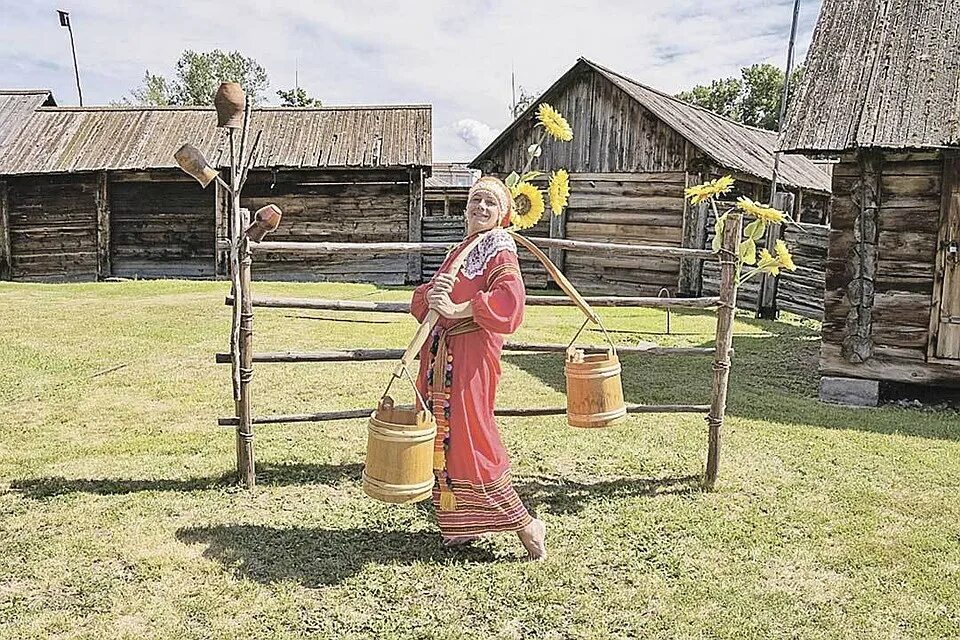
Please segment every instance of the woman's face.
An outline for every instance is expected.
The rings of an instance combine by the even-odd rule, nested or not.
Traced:
[[[488,231],[499,225],[505,212],[502,209],[495,195],[484,189],[480,189],[473,193],[467,203],[466,214],[467,235]]]

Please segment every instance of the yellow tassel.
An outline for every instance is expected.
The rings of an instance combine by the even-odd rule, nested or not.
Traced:
[[[456,511],[456,497],[451,491],[441,490],[440,495],[440,510],[445,512],[450,511]]]
[[[433,454],[433,470],[443,470],[445,467],[445,452],[442,450],[435,450]]]

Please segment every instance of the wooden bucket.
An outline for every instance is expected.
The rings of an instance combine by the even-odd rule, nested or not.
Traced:
[[[432,414],[426,411],[417,412],[411,407],[394,407],[392,398],[385,396],[374,413],[369,417],[366,460],[362,476],[364,492],[371,497],[388,503],[401,504],[421,501],[430,498],[434,484],[433,459],[433,448],[437,428]]]
[[[564,370],[566,379],[568,424],[574,427],[594,428],[611,426],[621,421],[627,413],[623,395],[621,376],[621,366],[618,356],[612,351],[606,353],[584,355],[581,350],[568,350]]]

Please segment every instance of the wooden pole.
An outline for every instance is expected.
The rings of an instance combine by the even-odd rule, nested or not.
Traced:
[[[0,280],[12,280],[12,257],[9,216],[9,190],[7,182],[0,182]]]
[[[233,219],[235,223],[233,233],[234,246],[237,256],[233,262],[238,272],[234,281],[235,287],[234,320],[239,320],[233,346],[237,347],[233,360],[238,379],[238,396],[236,406],[238,421],[236,433],[237,464],[238,480],[244,487],[251,488],[255,487],[255,470],[251,400],[251,384],[253,373],[253,353],[252,349],[253,317],[252,297],[250,289],[252,260],[248,240],[243,232],[249,222],[249,212],[242,208],[239,189],[240,169],[249,128],[251,108],[249,98],[246,102],[241,136],[240,157],[235,153],[233,144],[234,130],[230,130],[231,142],[231,174]]]
[[[292,351],[256,352],[252,354],[252,363],[289,363],[374,361],[395,360],[404,355],[405,349],[385,348],[358,348],[323,351]],[[708,347],[669,347],[617,345],[617,353],[653,357],[694,356],[707,356],[715,353],[715,349]],[[565,344],[506,342],[503,346],[504,351],[511,352],[544,353],[565,353],[569,347]],[[609,349],[609,345],[587,345],[580,347],[585,353],[606,353]],[[217,353],[214,360],[219,364],[231,363],[230,353]]]
[[[423,253],[435,251],[446,251],[456,246],[459,242],[415,242],[346,243],[328,242],[260,242],[255,247],[255,251],[287,254],[316,255],[344,254],[351,255],[379,255],[402,254],[413,252]],[[709,249],[591,242],[543,238],[537,237],[535,244],[542,249],[559,248],[569,251],[587,252],[602,255],[630,255],[673,258],[689,258],[715,259],[715,255]]]
[[[254,296],[251,301],[254,307],[294,309],[329,310],[408,314],[410,310],[410,302],[343,300],[299,298],[279,298]],[[704,309],[715,307],[720,303],[720,297],[682,298],[629,297],[604,296],[596,297],[586,296],[582,299],[594,307],[635,307]],[[526,296],[526,306],[575,306],[575,302],[565,296],[531,296]],[[225,305],[233,305],[233,297],[228,295],[225,299]]]
[[[97,220],[96,232],[97,240],[97,277],[101,280],[112,276],[111,253],[110,211],[109,204],[108,180],[107,171],[101,171],[96,175],[98,184],[96,198]]]
[[[259,416],[253,419],[254,424],[272,424],[318,422],[363,418],[368,418],[374,409],[359,409],[306,414],[295,414]],[[706,405],[627,405],[627,413],[632,414],[671,413],[704,413],[710,408]],[[545,407],[541,408],[507,408],[494,410],[497,417],[524,417],[558,415],[564,415],[567,411],[567,407]],[[218,418],[218,426],[236,426],[238,420],[234,417]]]
[[[742,219],[738,213],[730,213],[725,224],[720,259],[721,268],[719,291],[721,301],[717,314],[717,322],[713,371],[714,375],[710,410],[706,418],[708,425],[708,450],[703,487],[710,492],[715,486],[720,460],[722,429],[725,414],[729,377],[731,352],[737,292],[736,286],[737,270],[736,263],[737,249],[741,235]]]
[[[422,238],[424,200],[424,173],[422,167],[410,167],[408,171],[409,182],[408,213],[408,242],[420,242]],[[422,267],[423,262],[421,253],[412,252],[408,255],[407,282],[412,283],[421,282],[423,278]]]
[[[215,276],[223,276],[227,271],[228,258],[220,247],[220,242],[225,239],[231,240],[230,231],[230,220],[227,216],[229,191],[222,186],[220,181],[215,181],[214,202],[215,234],[214,254]]]

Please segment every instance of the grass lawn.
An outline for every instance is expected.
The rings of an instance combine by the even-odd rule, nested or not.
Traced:
[[[359,481],[365,446],[365,420],[259,427],[255,442],[260,486],[249,492],[231,486],[235,459],[233,431],[215,426],[217,416],[232,414],[229,367],[214,364],[213,353],[227,349],[230,312],[222,303],[226,283],[165,281],[61,285],[0,284],[0,638],[592,638],[957,638],[960,630],[960,413],[891,407],[853,411],[816,402],[818,327],[808,321],[763,322],[740,316],[718,490],[708,494],[695,490],[706,449],[706,426],[700,414],[637,415],[608,430],[572,430],[562,417],[500,420],[522,499],[547,522],[550,560],[526,563],[514,536],[494,536],[459,552],[442,549],[429,507],[381,505],[362,494]],[[254,379],[254,414],[304,412],[372,406],[389,378],[390,363],[258,365]],[[416,325],[406,316],[257,309],[256,350],[405,346]],[[709,403],[710,363],[706,358],[642,358],[624,357],[624,389],[629,402]],[[713,314],[673,314],[671,335],[664,335],[664,312],[653,310],[606,310],[607,325],[624,344],[645,340],[668,345],[707,345],[713,338]],[[562,355],[505,356],[500,406],[563,404]],[[364,285],[255,283],[256,294],[401,300],[410,293]],[[569,338],[579,321],[574,309],[531,308],[517,340],[559,342]]]

